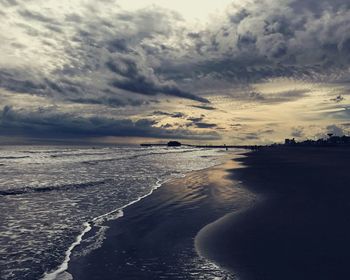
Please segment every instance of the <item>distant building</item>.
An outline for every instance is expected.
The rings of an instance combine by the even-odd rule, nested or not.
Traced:
[[[350,137],[345,135],[343,136],[333,136],[329,137],[329,139],[327,141],[328,143],[333,144],[350,144]]]
[[[285,145],[292,145],[296,144],[295,138],[291,139],[285,139]]]
[[[177,147],[182,145],[180,142],[176,141],[171,141],[167,143],[167,146],[170,147]]]
[[[316,140],[312,140],[308,139],[301,142],[296,142],[294,138],[292,139],[285,139],[285,141],[284,145],[289,146],[293,146],[291,145],[298,146],[322,146],[326,147],[333,146],[345,146],[349,147],[350,145],[350,136],[342,135],[344,136],[336,136],[332,133],[328,133],[328,138],[326,139],[321,138],[321,139]]]
[[[343,144],[350,144],[350,136],[345,136],[345,135],[341,137],[341,140]]]

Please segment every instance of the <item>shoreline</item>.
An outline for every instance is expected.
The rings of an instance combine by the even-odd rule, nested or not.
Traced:
[[[39,280],[54,280],[63,278],[66,279],[65,277],[69,277],[70,274],[67,272],[68,266],[69,268],[70,257],[75,247],[79,246],[83,240],[86,234],[90,232],[96,226],[95,222],[103,222],[105,218],[116,213],[116,217],[110,218],[114,220],[123,217],[124,213],[123,210],[131,205],[140,201],[146,197],[150,195],[157,189],[169,180],[166,180],[163,182],[158,181],[154,187],[152,188],[150,192],[123,206],[102,215],[96,217],[91,220],[84,223],[83,225],[84,227],[81,233],[77,236],[75,241],[69,247],[65,253],[65,258],[63,262],[55,269],[49,272],[45,272],[43,276]]]
[[[147,279],[152,279],[154,273],[159,276],[166,275],[191,276],[192,272],[201,276],[201,269],[195,266],[211,266],[211,270],[207,268],[203,273],[223,274],[228,279],[235,279],[233,274],[223,271],[197,255],[194,245],[194,239],[199,230],[210,223],[230,212],[247,207],[255,200],[255,196],[240,186],[240,181],[229,178],[233,169],[242,167],[235,161],[230,160],[225,163],[205,169],[188,173],[182,178],[176,178],[162,184],[161,188],[154,189],[151,195],[146,196],[141,200],[124,208],[125,215],[116,220],[106,221],[105,225],[109,227],[101,247],[96,249],[86,256],[72,256],[67,272],[73,275],[73,279],[113,279],[117,278],[126,279],[136,279],[140,277]],[[179,255],[183,258],[197,259],[197,263],[191,263],[192,267],[185,263],[179,263],[177,258],[168,256],[172,254]],[[158,244],[161,240],[162,248],[158,248]],[[160,263],[155,263],[153,259],[159,259]],[[132,270],[133,262],[135,266]]]

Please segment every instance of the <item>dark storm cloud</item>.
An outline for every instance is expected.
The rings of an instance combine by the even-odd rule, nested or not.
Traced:
[[[141,98],[133,98],[128,96],[124,96],[107,89],[100,91],[91,91],[88,87],[84,92],[84,90],[87,85],[81,82],[77,82],[64,77],[60,79],[36,78],[38,77],[26,75],[19,71],[15,72],[11,71],[0,70],[0,86],[14,92],[21,93],[30,93],[36,95],[49,97],[66,102],[81,104],[86,104],[103,105],[111,107],[140,106],[146,105],[157,102],[157,101],[150,99],[146,100]]]
[[[174,23],[177,19],[174,15],[166,11],[158,11],[146,9],[135,13],[117,13],[115,22],[111,19],[105,19],[100,21],[101,25],[110,27],[108,29],[95,31],[95,27],[88,25],[85,29],[80,31],[77,40],[102,49],[104,54],[104,59],[93,60],[89,63],[92,69],[105,69],[109,71],[106,76],[106,81],[108,86],[130,93],[135,93],[147,96],[154,96],[161,94],[188,99],[205,103],[208,103],[208,100],[192,93],[181,89],[174,80],[161,78],[161,73],[156,72],[156,67],[152,67],[150,64],[159,59],[157,50],[154,56],[146,56],[145,49],[151,47],[145,42],[152,40],[158,36],[168,36],[173,33]],[[91,48],[85,48],[83,44],[83,51],[90,55]],[[160,43],[156,40],[151,45],[157,49]],[[109,32],[112,28],[116,32]],[[105,64],[100,65],[105,59]]]
[[[299,0],[265,0],[261,1],[251,1],[247,4],[235,5],[228,12],[225,20],[213,27],[203,30],[190,30],[181,36],[186,36],[193,44],[182,45],[180,37],[177,45],[168,45],[163,41],[172,36],[180,35],[177,25],[179,18],[176,14],[160,9],[156,10],[146,9],[133,12],[119,11],[104,17],[89,12],[68,14],[61,21],[41,12],[20,8],[17,13],[23,18],[41,23],[46,29],[57,32],[71,27],[70,22],[80,23],[74,28],[70,40],[79,44],[72,49],[67,43],[66,53],[71,59],[76,58],[79,62],[71,61],[66,65],[75,76],[82,76],[87,71],[100,72],[95,79],[100,78],[107,70],[117,75],[106,74],[104,81],[106,85],[130,92],[153,96],[157,94],[163,94],[205,102],[207,100],[191,92],[182,90],[176,81],[188,77],[199,79],[204,76],[209,75],[215,79],[226,79],[247,82],[273,77],[317,78],[323,74],[334,74],[336,79],[348,67],[350,58],[350,36],[348,32],[350,25],[349,3],[345,1],[327,1],[307,2]],[[29,32],[43,36],[42,31],[28,25]],[[59,75],[68,75],[62,70]],[[84,90],[90,85],[82,85]]]
[[[40,135],[41,138],[62,137],[81,137],[88,136],[92,137],[113,136],[125,137],[123,136],[170,138],[175,137],[179,139],[196,139],[211,140],[220,139],[220,137],[216,132],[204,133],[199,133],[178,129],[174,130],[164,129],[169,127],[161,128],[155,127],[157,121],[146,119],[141,119],[134,121],[127,119],[118,119],[96,116],[92,116],[84,117],[76,114],[59,112],[55,107],[45,108],[38,108],[34,111],[30,111],[23,109],[14,109],[10,106],[5,106],[0,114],[0,126],[2,136],[17,135],[27,137]]]
[[[149,116],[168,116],[174,118],[183,118],[187,116],[183,113],[179,112],[170,113],[161,111],[155,111]]]
[[[198,128],[213,128],[217,127],[217,125],[212,123],[199,122],[195,122],[194,125]]]
[[[350,27],[350,5],[348,0],[331,1],[273,0],[256,0],[240,4],[233,4],[221,26],[187,35],[193,40],[194,49],[202,60],[194,66],[196,72],[206,75],[216,73],[217,77],[228,79],[233,79],[248,82],[274,77],[287,77],[321,79],[319,78],[337,79],[347,74],[350,60],[350,35],[348,31]],[[331,73],[335,77],[328,77]]]
[[[102,11],[100,17],[97,12],[99,8],[84,9],[72,14],[68,14],[61,18],[55,14],[45,13],[41,10],[35,10],[28,7],[24,8],[20,5],[17,10],[19,20],[14,24],[23,30],[26,34],[39,40],[52,51],[64,51],[64,53],[58,53],[56,57],[65,63],[60,67],[56,67],[54,61],[52,66],[57,68],[51,71],[42,71],[38,68],[33,68],[29,65],[25,68],[18,68],[0,69],[0,86],[11,91],[24,92],[49,96],[51,98],[68,99],[85,104],[100,97],[105,100],[118,100],[118,106],[129,105],[130,95],[135,94],[135,99],[141,99],[140,104],[145,104],[144,99],[151,98],[161,94],[207,103],[208,100],[192,93],[181,89],[174,80],[165,78],[155,71],[154,63],[157,59],[158,51],[152,56],[146,57],[144,47],[158,46],[161,38],[165,39],[173,34],[176,23],[179,19],[176,14],[162,9],[146,9],[130,12],[114,9],[118,6],[113,6],[114,12],[106,10]],[[12,46],[26,46],[14,40]],[[117,102],[103,102],[104,106],[110,104],[114,107]],[[107,11],[107,16],[101,16]],[[80,24],[71,25],[72,22]],[[137,96],[141,94],[146,98]],[[135,101],[130,105],[136,105]]]
[[[177,86],[169,84],[170,85],[164,84],[156,84],[152,82],[154,81],[143,79],[145,78],[141,77],[135,80],[127,78],[123,80],[114,80],[111,82],[111,86],[124,90],[131,92],[142,94],[149,96],[154,96],[161,93],[168,95],[173,96],[189,99],[201,102],[210,103],[207,99],[191,94],[191,93],[180,90]]]
[[[211,106],[206,105],[202,104],[204,105],[193,105],[190,107],[202,109],[205,110],[216,110],[216,108]]]
[[[167,112],[159,111],[155,111],[151,114],[149,115],[152,116],[171,116],[172,114]]]
[[[202,121],[204,117],[190,117],[186,119],[192,122],[198,122]]]
[[[108,61],[105,66],[112,72],[118,75],[119,77],[112,80],[110,84],[114,87],[132,92],[152,96],[162,93],[167,95],[179,97],[207,103],[210,102],[206,99],[182,90],[173,82],[169,81],[165,82],[160,80],[154,73],[153,69],[146,67],[138,62],[137,56],[126,56],[121,55],[114,61]]]
[[[5,70],[0,70],[0,85],[1,87],[11,91],[20,92],[35,93],[39,93],[43,88],[44,90],[45,86],[33,80],[29,79],[22,79],[14,74],[10,73]]]
[[[202,129],[217,128],[218,128],[218,126],[217,124],[205,122],[203,121],[204,117],[204,116],[202,117],[188,117],[187,120],[190,121],[190,122],[185,125],[188,127],[194,127]]]
[[[108,106],[113,108],[129,106],[140,106],[147,105],[153,102],[152,100],[148,101],[148,100],[133,99],[129,98],[125,99],[121,99],[110,97],[101,97],[99,98],[76,98],[68,99],[66,100],[73,103],[84,104],[103,105]]]
[[[170,128],[174,126],[168,123],[167,124],[160,126],[163,128]]]
[[[187,116],[183,113],[179,112],[176,112],[172,114],[172,117],[175,118],[183,118]]]
[[[1,127],[10,133],[31,136],[40,133],[42,137],[47,137],[60,135],[91,136],[106,136],[108,135],[123,136],[130,134],[134,136],[139,136],[142,134],[148,134],[149,130],[152,130],[152,126],[154,122],[147,120],[140,120],[136,122],[127,119],[117,120],[101,117],[83,117],[70,113],[63,113],[59,112],[54,108],[39,108],[35,111],[27,111],[22,109],[16,110],[9,106],[5,106],[2,111],[1,118]]]

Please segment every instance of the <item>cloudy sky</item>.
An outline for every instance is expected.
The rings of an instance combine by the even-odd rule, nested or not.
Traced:
[[[175,0],[99,0],[0,0],[0,142],[23,143],[32,141],[125,142],[165,141],[172,139],[195,143],[258,144],[284,140],[290,136],[299,139],[323,137],[325,133],[348,134],[350,130],[350,3],[346,0]]]

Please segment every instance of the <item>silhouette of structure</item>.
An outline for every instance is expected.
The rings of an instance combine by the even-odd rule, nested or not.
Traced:
[[[298,142],[296,142],[294,138],[292,139],[285,139],[285,141],[284,145],[287,146],[350,146],[350,136],[334,136],[334,134],[330,133],[328,135],[328,139],[319,138],[321,139],[315,140],[311,140],[309,139],[304,141]]]
[[[285,145],[292,145],[296,144],[296,142],[294,138],[292,139],[285,139]]]
[[[167,144],[168,147],[178,147],[182,145],[180,142],[176,141],[169,141]]]

